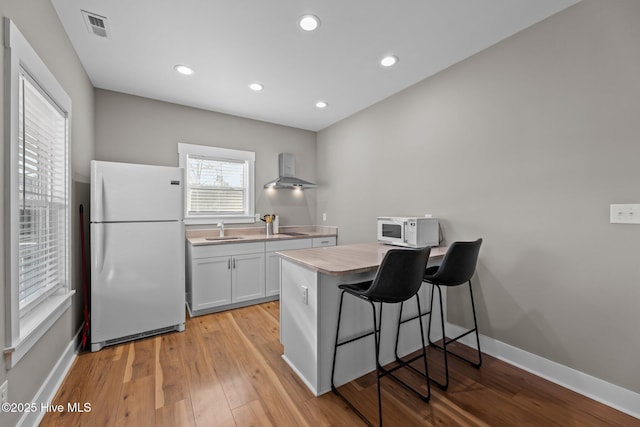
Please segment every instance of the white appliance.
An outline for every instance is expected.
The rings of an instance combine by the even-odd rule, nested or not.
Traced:
[[[417,217],[377,217],[377,241],[387,244],[415,248],[428,247],[434,247],[439,245],[439,223],[437,218]]]
[[[91,306],[90,329],[91,351],[97,351],[105,346],[173,330],[184,331],[185,313],[185,253],[183,213],[183,172],[181,168],[96,161],[91,161],[91,209],[90,213],[91,249]]]

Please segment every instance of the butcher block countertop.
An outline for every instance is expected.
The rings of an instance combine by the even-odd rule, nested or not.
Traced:
[[[205,229],[187,230],[186,234],[187,242],[193,246],[226,244],[231,243],[242,243],[253,242],[286,240],[325,237],[337,237],[338,227],[322,226],[311,225],[313,226],[281,226],[278,234],[266,236],[265,231],[265,227],[225,228],[225,237],[220,237],[218,228]]]
[[[377,270],[384,256],[388,250],[397,247],[379,243],[362,243],[355,244],[284,251],[278,253],[282,258],[301,265],[314,271],[334,276],[338,276]],[[445,255],[447,247],[433,247],[430,253],[430,259],[439,258]]]

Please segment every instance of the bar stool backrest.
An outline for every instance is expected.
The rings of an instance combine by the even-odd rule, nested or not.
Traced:
[[[430,248],[424,248],[420,249],[391,249],[386,253],[373,281],[369,289],[362,294],[373,301],[388,303],[395,303],[405,301],[412,297],[417,293],[421,286],[426,265],[430,252]]]
[[[479,251],[483,240],[480,238],[475,241],[467,242],[454,242],[448,249],[438,270],[429,278],[429,282],[444,286],[456,286],[468,282],[474,274],[476,267]]]

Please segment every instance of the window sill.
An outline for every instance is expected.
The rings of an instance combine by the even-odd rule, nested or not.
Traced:
[[[75,293],[75,290],[69,291],[62,290],[53,294],[38,306],[20,319],[20,335],[17,341],[10,346],[4,349],[7,363],[7,369],[11,369],[17,364],[62,315],[71,305],[72,297]]]

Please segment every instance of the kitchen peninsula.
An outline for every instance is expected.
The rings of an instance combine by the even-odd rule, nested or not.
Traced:
[[[340,291],[338,285],[344,283],[355,283],[372,279],[385,254],[392,246],[376,243],[347,245],[277,252],[281,257],[281,293],[280,297],[281,339],[284,349],[284,359],[316,396],[330,391],[332,362]],[[344,384],[375,369],[374,346],[372,338],[352,343],[339,349],[336,371],[336,386]],[[372,329],[372,318],[370,306],[346,295],[342,312],[341,337],[353,336]],[[380,357],[381,363],[385,364],[394,360],[394,340],[399,308],[398,304],[387,304],[383,313]],[[403,356],[420,348],[419,327],[417,320],[403,325],[399,340],[399,355]],[[437,265],[446,252],[446,247],[432,248],[428,265]],[[417,315],[416,299],[411,299],[405,305],[403,312],[405,318]],[[430,288],[424,285],[419,292],[423,311],[427,311]],[[439,339],[441,335],[435,333],[440,329],[438,309],[434,307],[432,337]]]

